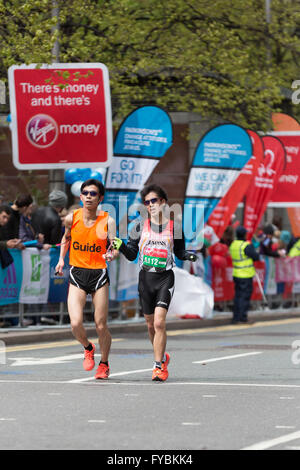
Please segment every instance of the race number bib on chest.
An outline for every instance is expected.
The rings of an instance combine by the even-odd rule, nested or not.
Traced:
[[[145,247],[143,255],[143,264],[146,266],[151,266],[161,268],[165,268],[167,263],[168,251],[167,249],[160,249],[153,247]]]

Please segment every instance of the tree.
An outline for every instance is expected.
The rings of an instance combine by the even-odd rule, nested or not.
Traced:
[[[0,0],[0,30],[4,40],[0,44],[0,71],[3,78],[7,78],[7,68],[14,63],[51,62],[54,42],[59,37],[61,62],[101,62],[106,64],[110,70],[111,89],[114,117],[122,117],[138,105],[155,104],[162,106],[169,111],[197,111],[207,118],[233,122],[246,127],[265,130],[271,127],[270,118],[272,111],[290,112],[296,119],[300,113],[287,96],[293,82],[297,78],[297,71],[300,58],[300,8],[296,0],[272,0],[271,21],[267,23],[264,0],[147,0],[85,0],[57,1],[59,8],[59,33],[53,29],[58,18],[51,17],[53,2],[49,0],[32,0],[28,2],[17,0]]]

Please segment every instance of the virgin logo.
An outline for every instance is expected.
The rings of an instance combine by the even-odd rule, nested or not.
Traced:
[[[276,173],[272,168],[274,161],[275,156],[272,150],[269,149],[265,151],[265,157],[268,157],[269,155],[269,163],[265,165],[262,162],[260,165],[258,169],[258,173],[260,177],[268,176],[269,177]]]
[[[41,148],[46,148],[54,144],[57,138],[58,134],[58,127],[54,119],[47,115],[43,114],[39,114],[32,117],[28,122],[26,126],[26,135],[30,143],[36,147]]]

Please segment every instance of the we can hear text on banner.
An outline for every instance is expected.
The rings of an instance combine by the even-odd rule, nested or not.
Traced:
[[[196,149],[190,171],[185,195],[184,218],[184,227],[193,227],[191,234],[192,238],[196,232],[195,245],[197,245],[197,237],[199,236],[204,224],[208,221],[209,217],[221,199],[226,195],[244,167],[248,162],[252,155],[252,144],[250,136],[246,130],[241,127],[234,124],[223,124],[215,127],[208,131],[201,139]],[[201,206],[203,209],[203,219],[195,222],[195,210],[201,212]]]

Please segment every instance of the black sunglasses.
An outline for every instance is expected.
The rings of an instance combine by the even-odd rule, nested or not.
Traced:
[[[99,195],[100,194],[96,191],[91,191],[83,190],[81,194],[85,196],[88,196],[90,193],[90,196],[95,197]]]
[[[160,198],[153,198],[149,200],[146,200],[144,201],[144,205],[149,206],[151,202],[151,204],[153,204],[157,203]]]

